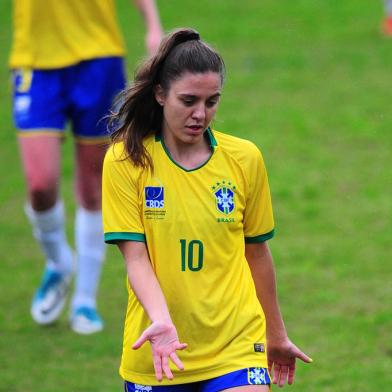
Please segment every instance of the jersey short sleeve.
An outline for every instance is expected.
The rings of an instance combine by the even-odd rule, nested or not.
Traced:
[[[139,241],[145,242],[144,228],[141,217],[141,204],[139,200],[139,191],[137,183],[137,178],[140,173],[140,169],[134,167],[128,159],[124,159],[123,144],[119,143],[110,147],[105,157],[103,170],[102,189],[102,198],[103,222],[105,243],[115,243],[122,240]]]
[[[247,156],[246,168],[248,180],[248,190],[244,215],[244,234],[246,243],[263,242],[273,237],[274,233],[274,223],[272,205],[267,173],[262,155],[258,148],[252,143]]]

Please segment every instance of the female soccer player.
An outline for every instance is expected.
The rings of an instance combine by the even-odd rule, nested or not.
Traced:
[[[211,129],[210,125],[219,104],[224,76],[224,64],[220,55],[203,42],[195,30],[181,29],[166,36],[156,54],[138,70],[133,84],[125,93],[122,106],[113,119],[117,127],[112,136],[113,142],[105,157],[103,179],[103,210],[105,242],[117,244],[123,254],[127,270],[129,296],[120,373],[125,381],[125,391],[212,392],[224,390],[254,392],[268,391],[271,382],[268,370],[273,372],[273,384],[293,383],[296,358],[309,362],[312,361],[288,339],[277,301],[273,263],[267,242],[273,236],[274,226],[267,174],[261,154],[253,143]]]
[[[107,1],[95,0],[84,1],[74,0],[60,1],[14,0],[14,30],[10,64],[13,74],[13,112],[27,188],[28,198],[25,209],[35,237],[42,249],[46,260],[43,278],[34,295],[31,306],[31,316],[40,325],[52,324],[59,318],[64,308],[74,273],[73,259],[77,261],[75,288],[71,301],[70,324],[73,331],[83,334],[89,334],[101,331],[104,325],[97,309],[96,300],[101,270],[105,254],[105,245],[103,241],[101,205],[101,180],[103,159],[106,151],[108,138],[106,126],[101,120],[108,112],[117,93],[125,87],[124,60],[125,48],[116,20],[114,0]],[[74,229],[75,233],[75,258],[67,240],[65,226],[65,213],[60,191],[61,169],[61,145],[68,120],[71,125],[74,137],[75,157],[75,189],[76,213]],[[134,0],[143,15],[147,29],[146,42],[151,52],[156,50],[162,37],[159,15],[154,0]]]

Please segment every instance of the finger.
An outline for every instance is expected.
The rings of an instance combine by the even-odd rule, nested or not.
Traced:
[[[148,339],[148,334],[144,331],[140,337],[138,339],[132,346],[133,349],[137,349],[141,347]]]
[[[164,356],[163,358],[162,356],[162,367],[163,371],[168,379],[171,380],[173,379],[173,375],[169,366],[169,364],[168,357]]]
[[[176,365],[179,370],[184,370],[184,367],[181,361],[178,357],[176,353],[174,352],[170,354],[170,358],[175,365]]]
[[[288,367],[286,365],[282,365],[280,369],[279,380],[279,387],[283,387],[287,379],[288,373]]]
[[[288,379],[288,383],[289,385],[293,384],[295,375],[295,370],[296,366],[295,365],[295,361],[294,364],[290,365],[289,368]]]
[[[153,361],[155,372],[156,379],[159,381],[162,381],[162,364],[160,356],[154,354]]]
[[[296,354],[296,357],[306,363],[310,363],[313,362],[312,358],[308,357],[306,354],[299,350],[298,351]]]
[[[278,384],[279,380],[280,369],[280,365],[275,362],[274,361],[273,368],[273,381],[272,379],[273,384]]]
[[[268,360],[268,371],[271,377],[272,373],[272,368],[273,362],[274,361]]]

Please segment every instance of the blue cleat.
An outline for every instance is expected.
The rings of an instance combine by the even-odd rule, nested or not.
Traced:
[[[70,288],[70,284],[72,277],[72,272],[60,273],[46,268],[40,287],[37,290],[34,296],[31,307],[31,314],[34,321],[41,325],[48,325],[54,323],[60,316],[65,304],[66,298]]]
[[[73,331],[80,334],[92,334],[103,330],[103,322],[96,309],[91,307],[81,306],[72,311],[70,319],[70,324]]]

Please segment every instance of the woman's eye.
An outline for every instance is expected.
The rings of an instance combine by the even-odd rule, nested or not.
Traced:
[[[192,106],[194,102],[194,100],[190,99],[184,99],[183,101],[184,105],[188,106]]]
[[[211,101],[207,101],[206,106],[208,107],[212,107],[216,105],[217,104],[217,100],[213,100]]]

